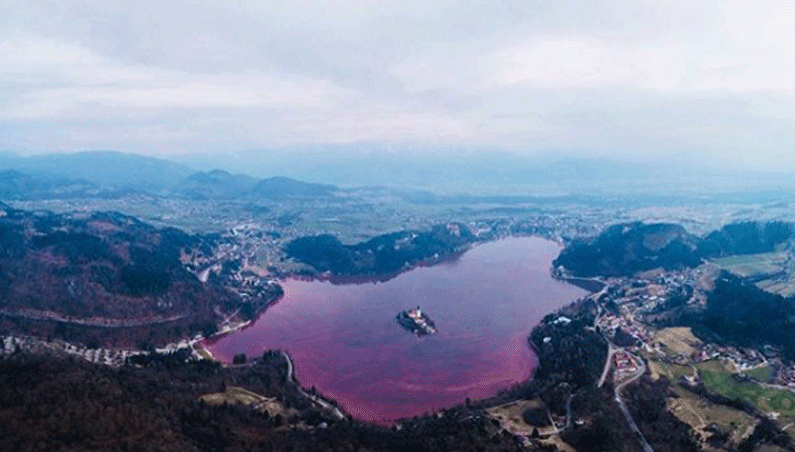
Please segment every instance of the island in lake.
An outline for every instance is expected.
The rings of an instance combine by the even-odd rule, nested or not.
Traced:
[[[428,316],[428,315],[422,312],[420,307],[418,305],[415,309],[411,309],[407,311],[403,311],[396,316],[397,322],[406,329],[415,333],[419,336],[434,334],[437,331],[434,323]]]
[[[206,346],[218,360],[231,363],[235,355],[260,356],[264,349],[286,350],[293,360],[295,373],[303,386],[316,388],[322,394],[337,401],[342,409],[357,419],[378,423],[417,416],[473,400],[490,397],[530,378],[538,362],[527,340],[532,328],[547,315],[588,292],[552,278],[548,268],[561,249],[557,243],[536,237],[511,237],[474,246],[455,260],[427,267],[416,267],[386,281],[336,284],[326,280],[283,279],[284,296],[247,327],[217,338]],[[408,341],[406,329],[396,324],[396,314],[418,305],[436,323],[436,334]]]

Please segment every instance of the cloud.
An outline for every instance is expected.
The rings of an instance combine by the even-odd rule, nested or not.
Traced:
[[[395,2],[334,0],[327,2],[223,0],[146,2],[133,9],[120,1],[4,2],[0,8],[0,147],[38,149],[114,148],[131,151],[142,148],[240,151],[289,144],[371,142],[392,146],[411,143],[415,149],[427,143],[531,153],[546,148],[564,148],[631,157],[646,153],[694,152],[738,155],[750,148],[756,155],[779,156],[790,152],[795,134],[795,3],[787,0],[733,1],[576,0]]]
[[[795,93],[795,2],[780,3],[768,8],[748,4],[744,7],[734,2],[715,9],[717,19],[701,24],[702,39],[693,40],[692,36],[664,35],[627,36],[619,33],[585,34],[578,32],[533,35],[516,43],[510,43],[478,53],[469,51],[466,44],[443,44],[417,57],[394,65],[391,72],[412,92],[430,90],[483,91],[509,89],[617,89],[666,92],[671,95],[693,96],[707,92],[720,93],[752,93],[756,91]]]
[[[334,105],[347,96],[356,96],[353,92],[340,88],[329,81],[291,75],[260,73],[224,74],[192,74],[180,71],[130,66],[126,66],[82,47],[60,43],[40,38],[0,41],[0,77],[4,78],[7,90],[19,89],[20,95],[5,108],[3,114],[7,119],[20,118],[51,118],[81,113],[80,109],[88,107],[149,109],[234,108],[289,109],[322,108]]]

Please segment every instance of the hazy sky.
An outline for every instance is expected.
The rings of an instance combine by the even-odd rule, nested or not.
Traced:
[[[631,158],[677,154],[780,167],[782,161],[795,168],[795,1],[629,0],[395,1],[324,0],[311,2],[226,0],[185,2],[163,1],[117,2],[101,1],[0,1],[0,148],[25,153],[88,149],[113,149],[150,154],[227,153],[272,147],[365,142],[385,147],[498,149],[530,153],[553,149]]]

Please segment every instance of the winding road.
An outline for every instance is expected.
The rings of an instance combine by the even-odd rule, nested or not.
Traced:
[[[606,361],[604,366],[603,371],[598,383],[597,387],[600,388],[602,387],[605,381],[611,367],[613,356],[620,349],[615,346],[610,341],[605,338],[608,344],[608,352]]]
[[[616,400],[630,428],[635,434],[638,441],[645,452],[654,452],[637,425],[633,418],[620,394],[622,389],[627,385],[635,381],[643,375],[646,371],[646,366],[644,360],[629,353],[623,348],[615,345],[602,333],[602,335],[608,344],[608,352],[606,361],[600,378],[597,387],[601,388],[605,382],[613,361],[613,356],[619,351],[627,353],[636,361],[640,363],[638,371],[630,378],[616,385],[614,392]],[[598,326],[600,319],[604,312],[604,309],[599,302],[599,297],[607,291],[608,286],[607,285],[598,293],[590,296],[592,300],[596,302],[599,307],[600,311],[594,322],[594,329]]]
[[[288,353],[281,351],[281,353],[287,362],[288,370],[286,378],[287,382],[291,382],[295,384],[299,392],[323,408],[330,411],[333,417],[337,420],[345,419],[345,414],[338,408],[320,397],[307,392],[302,388],[295,375],[294,365],[292,359]]]
[[[627,380],[617,385],[615,389],[615,399],[619,406],[630,428],[635,434],[640,444],[645,452],[654,452],[632,417],[624,401],[621,397],[621,390],[627,385],[635,381],[645,373],[646,369],[646,365],[642,359],[637,359],[633,354],[633,358],[640,362],[640,366],[636,374]]]
[[[162,318],[134,319],[101,318],[89,319],[81,319],[62,316],[56,313],[48,311],[36,311],[30,310],[21,312],[2,309],[0,315],[10,317],[41,321],[45,321],[86,326],[104,328],[114,328],[137,327],[162,324],[173,322],[189,317],[190,313],[184,313]]]

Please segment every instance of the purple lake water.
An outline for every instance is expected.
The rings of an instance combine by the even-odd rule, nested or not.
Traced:
[[[385,282],[336,284],[326,281],[287,280],[282,282],[286,294],[248,327],[222,337],[208,347],[214,355],[228,363],[237,352],[259,357],[265,349],[281,349],[289,351],[295,363],[297,378],[304,387],[316,387],[321,393],[338,401],[341,407],[358,419],[382,422],[434,411],[472,399],[488,397],[530,377],[537,361],[527,342],[528,333],[545,315],[587,294],[583,289],[552,279],[548,269],[561,248],[554,242],[534,237],[504,239],[476,246],[456,259],[428,267],[418,267]],[[418,305],[435,321],[438,334],[418,337],[396,323],[395,314]]]

